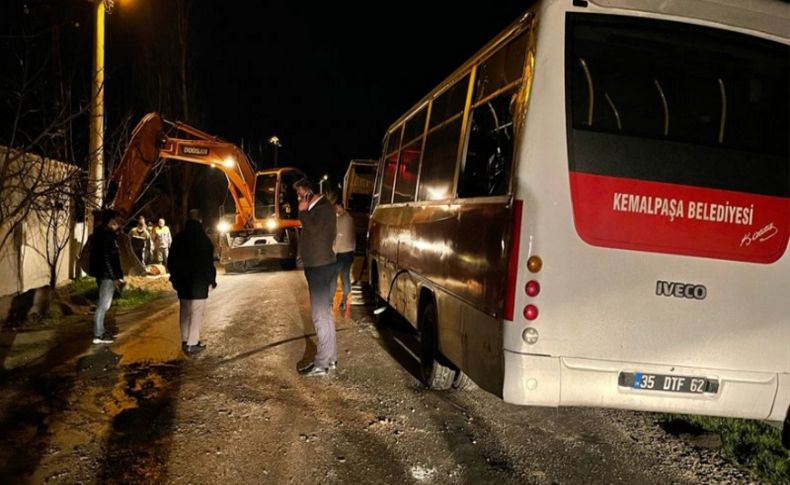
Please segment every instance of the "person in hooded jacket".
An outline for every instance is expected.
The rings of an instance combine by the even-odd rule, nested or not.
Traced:
[[[182,349],[188,355],[195,355],[206,347],[199,339],[204,316],[206,300],[211,289],[216,288],[216,270],[214,266],[214,247],[204,230],[199,213],[193,209],[184,229],[173,238],[167,265],[171,281],[178,294],[180,305],[180,322]]]
[[[117,242],[117,233],[120,227],[120,218],[118,213],[110,208],[100,212],[100,223],[96,228],[91,238],[91,244],[89,268],[89,275],[95,277],[99,292],[99,296],[94,315],[94,333],[93,344],[108,344],[113,342],[114,337],[105,330],[104,322],[106,314],[111,306],[114,293],[117,288],[122,288],[125,283],[121,265],[119,249]]]

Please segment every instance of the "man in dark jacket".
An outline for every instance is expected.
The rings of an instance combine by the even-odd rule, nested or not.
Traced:
[[[322,195],[313,195],[310,181],[303,179],[293,185],[299,197],[299,218],[302,224],[302,230],[299,243],[299,251],[309,288],[312,316],[318,342],[316,355],[313,362],[297,370],[304,375],[319,376],[326,375],[328,370],[337,367],[337,353],[335,329],[331,309],[329,290],[331,281],[337,275],[336,258],[333,248],[336,232],[336,215],[332,204]]]
[[[105,331],[104,322],[106,314],[111,305],[115,289],[124,284],[117,241],[117,231],[120,226],[117,211],[106,209],[101,214],[101,223],[95,230],[91,239],[89,274],[96,278],[99,294],[96,311],[94,315],[93,344],[104,344],[113,342],[113,337]]]
[[[203,350],[205,345],[200,342],[199,337],[205,310],[205,304],[210,289],[216,288],[216,271],[213,260],[214,252],[213,245],[204,231],[198,211],[192,210],[184,229],[173,238],[167,263],[170,279],[178,294],[180,302],[180,321],[182,348],[187,355],[194,355]]]

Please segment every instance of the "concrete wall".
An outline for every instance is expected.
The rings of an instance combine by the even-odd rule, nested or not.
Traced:
[[[73,204],[67,200],[58,220],[56,230],[52,220],[52,211],[31,212],[16,228],[0,251],[0,297],[17,295],[33,289],[48,285],[50,276],[50,265],[47,260],[52,260],[54,236],[56,232],[59,239],[69,241],[61,254],[57,270],[57,283],[63,283],[76,275],[76,258],[78,257],[82,239],[82,224],[74,224]],[[50,183],[58,183],[57,177],[62,176],[70,170],[69,166],[57,161],[43,159],[29,154],[16,162],[35,167],[33,170],[45,170]],[[13,205],[21,194],[12,190],[4,190],[0,196]],[[6,234],[11,224],[4,221],[0,226],[0,239]],[[31,170],[19,171],[29,178]],[[4,156],[5,148],[0,146],[0,157]]]

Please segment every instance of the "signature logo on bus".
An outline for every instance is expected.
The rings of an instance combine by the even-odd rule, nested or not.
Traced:
[[[691,284],[679,282],[671,282],[659,280],[656,283],[656,295],[661,296],[700,300],[704,300],[707,295],[707,288],[703,285]]]
[[[740,247],[749,246],[754,242],[764,242],[776,235],[779,232],[777,227],[771,222],[762,228],[752,233],[746,233],[741,240]]]

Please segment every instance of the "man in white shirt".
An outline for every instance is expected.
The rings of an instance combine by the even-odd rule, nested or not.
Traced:
[[[339,272],[342,279],[342,297],[339,307],[341,311],[345,311],[348,297],[351,291],[351,282],[350,271],[354,259],[355,241],[355,234],[354,223],[352,218],[345,209],[341,201],[335,202],[335,210],[337,217],[337,232],[333,248],[336,254],[337,266],[337,272]],[[331,280],[330,293],[330,298],[334,299],[337,283],[337,275]]]

